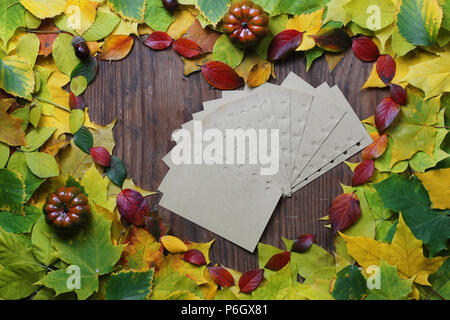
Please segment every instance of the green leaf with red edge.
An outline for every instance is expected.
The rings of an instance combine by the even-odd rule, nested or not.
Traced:
[[[333,201],[328,213],[331,225],[334,232],[340,231],[348,228],[354,224],[360,217],[361,211],[359,200],[355,193],[345,193],[344,194],[338,195]]]
[[[239,287],[241,292],[246,293],[250,293],[258,288],[263,279],[264,269],[255,269],[246,272],[242,274],[239,280]]]
[[[226,64],[222,62],[216,61],[210,61],[201,67],[202,74],[210,85],[216,88],[223,90],[233,90],[243,86],[245,83],[243,78],[238,75],[236,71]]]
[[[377,105],[374,116],[376,126],[379,132],[382,132],[388,128],[394,121],[397,117],[400,111],[400,107],[398,103],[397,103],[390,97],[386,97]]]
[[[154,267],[158,267],[164,257],[163,254],[164,249],[161,243],[158,243],[154,237],[149,232],[143,228],[133,227],[124,242],[127,245],[123,251],[120,262],[125,268],[140,271],[147,271]]]
[[[116,60],[120,60],[125,58],[130,52],[133,45],[133,37],[126,35],[110,35],[105,42],[102,48],[101,54],[99,56],[99,60],[109,60],[107,61]]]
[[[365,160],[356,166],[353,173],[352,180],[352,185],[353,187],[358,186],[364,184],[369,181],[373,174],[375,169],[373,160]]]
[[[190,59],[194,59],[199,57],[203,55],[205,53],[204,52],[200,46],[194,41],[186,38],[180,38],[173,43],[173,48],[177,53],[183,57]]]
[[[326,51],[338,53],[344,51],[352,45],[352,41],[346,32],[341,28],[324,28],[315,35],[311,36],[319,47]]]
[[[155,31],[148,36],[144,42],[144,44],[154,50],[163,50],[168,48],[172,45],[173,41],[173,39],[165,32],[159,31]]]
[[[233,277],[230,272],[226,269],[222,267],[208,267],[208,270],[211,277],[214,281],[215,282],[222,287],[230,287],[234,285],[235,281]]]
[[[290,253],[289,251],[285,251],[283,252],[274,254],[267,262],[264,268],[266,268],[273,271],[278,271],[280,270],[289,262],[290,258]]]
[[[299,31],[291,29],[289,29],[281,32],[276,35],[272,40],[269,46],[268,53],[268,59],[273,61],[280,60],[286,58],[289,54],[293,52],[298,48],[301,43],[303,37],[303,33]]]
[[[396,70],[396,64],[394,60],[391,56],[387,54],[382,54],[377,60],[376,66],[377,74],[384,84],[389,85],[395,76]]]

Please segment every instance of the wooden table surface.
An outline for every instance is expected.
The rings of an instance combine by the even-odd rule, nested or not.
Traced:
[[[139,41],[135,41],[132,51],[126,59],[118,62],[100,62],[97,78],[86,92],[85,96],[92,120],[100,124],[106,124],[117,118],[117,123],[114,131],[116,143],[115,154],[123,160],[127,168],[129,177],[133,178],[137,185],[148,190],[156,190],[168,170],[162,159],[175,144],[170,141],[171,133],[182,124],[192,119],[192,113],[202,110],[202,102],[220,97],[220,91],[209,86],[199,72],[188,77],[183,77],[183,64],[180,57],[171,49],[158,53],[146,47]],[[281,237],[293,238],[302,233],[311,233],[316,236],[315,243],[332,251],[333,236],[331,230],[324,228],[325,222],[317,219],[326,215],[333,198],[341,192],[340,183],[350,184],[351,172],[345,165],[341,164],[297,192],[289,199],[281,199],[260,241],[283,248]],[[300,53],[276,65],[276,78],[273,82],[279,84],[292,70],[315,87],[325,81],[331,86],[337,84],[361,119],[371,116],[378,101],[388,95],[387,90],[360,90],[370,72],[372,65],[359,61],[349,49],[345,57],[331,74],[324,57],[317,60],[307,73],[304,56]],[[171,226],[171,233],[182,239],[188,239],[195,242],[204,242],[216,239],[211,251],[211,261],[243,271],[258,267],[257,253],[250,253],[226,240],[160,207],[161,217]],[[154,196],[147,199],[154,206],[157,200]],[[350,160],[359,161],[359,155]]]

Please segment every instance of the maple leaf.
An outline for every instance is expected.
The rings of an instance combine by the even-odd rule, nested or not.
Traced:
[[[74,290],[80,299],[85,299],[98,290],[100,276],[112,272],[114,266],[120,258],[124,245],[114,246],[111,242],[110,235],[111,223],[94,211],[92,210],[91,215],[91,219],[85,230],[69,241],[61,238],[54,234],[49,234],[52,244],[57,251],[56,256],[68,264],[78,266],[82,275],[80,289],[68,288],[67,281],[70,274],[67,269],[62,269],[48,273],[46,277],[39,281],[40,284],[53,289],[59,294]]]
[[[148,231],[143,228],[133,227],[123,244],[127,244],[122,254],[121,263],[125,268],[140,271],[147,271],[154,267],[158,267],[163,259],[163,248],[162,244],[157,242],[153,236]]]
[[[432,204],[432,208],[439,209],[450,209],[450,169],[442,169],[438,170],[432,170],[425,173],[416,173],[416,175],[422,182],[430,197]]]
[[[450,52],[441,52],[437,58],[427,60],[421,63],[418,63],[410,67],[408,73],[400,80],[403,82],[408,82],[421,89],[425,92],[425,100],[436,96],[444,92],[450,92]]]
[[[405,221],[417,238],[422,240],[430,246],[431,253],[434,254],[442,250],[446,247],[447,240],[450,236],[450,218],[447,211],[430,210],[431,203],[427,192],[420,182],[416,178],[409,179],[393,174],[387,179],[375,185],[374,186],[381,198],[385,207],[395,211],[401,211]],[[391,191],[396,189],[396,193]]]
[[[387,133],[393,140],[391,166],[400,161],[409,159],[417,152],[421,150],[432,157],[435,144],[436,129],[432,126],[437,123],[440,106],[438,97],[427,100],[424,100],[419,90],[412,88],[407,88],[408,102],[406,106],[402,107],[396,124],[390,127]]]
[[[353,265],[349,265],[341,270],[336,274],[336,278],[332,286],[333,288],[332,293],[333,297],[339,300],[361,300],[363,296],[367,293],[367,286],[366,281],[360,271],[358,267]]]
[[[401,214],[400,214],[399,220],[394,237],[391,244],[379,242],[370,238],[359,236],[348,236],[341,234],[347,245],[348,252],[362,267],[367,268],[373,265],[379,265],[381,258],[391,265],[396,265],[398,269],[401,279],[408,279],[414,277],[414,282],[424,285],[429,285],[428,276],[437,271],[444,262],[446,258],[443,257],[427,258],[423,255],[422,241],[416,239],[411,231],[406,225]]]
[[[375,288],[371,290],[365,300],[406,300],[408,295],[412,291],[412,287],[413,279],[401,279],[398,274],[396,266],[390,265],[381,258],[379,270],[375,272],[379,272],[379,288]]]
[[[110,211],[113,211],[115,207],[115,199],[108,199],[107,193],[108,189],[108,180],[106,177],[102,177],[94,164],[92,164],[91,168],[86,171],[81,181],[81,183],[85,188],[90,200],[103,207]]]
[[[303,39],[300,45],[296,50],[299,51],[305,51],[311,49],[315,46],[315,42],[313,38],[310,37],[310,35],[314,35],[321,29],[322,23],[322,17],[325,9],[324,8],[317,11],[307,14],[298,15],[289,20],[287,24],[286,29],[293,29],[299,31],[303,33]]]
[[[204,52],[212,52],[216,41],[221,35],[220,33],[215,31],[208,28],[203,28],[198,19],[196,19],[192,25],[188,28],[186,34],[183,36],[195,42],[202,48]]]
[[[279,271],[275,273],[268,277],[267,281],[264,285],[257,288],[252,294],[252,299],[257,300],[284,300],[288,294],[290,288],[292,288],[295,282],[293,282],[291,274],[291,264],[288,264]]]

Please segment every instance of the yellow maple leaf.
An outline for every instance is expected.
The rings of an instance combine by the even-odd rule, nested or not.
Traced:
[[[450,209],[450,168],[445,169],[433,170],[424,173],[416,172],[416,176],[421,180],[430,197],[432,204],[432,208],[439,209]]]
[[[50,18],[54,17],[59,14],[64,10],[66,4],[66,0],[20,0],[20,3],[35,16],[41,19]]]
[[[73,29],[79,34],[83,34],[94,23],[96,16],[96,11],[98,4],[97,2],[89,0],[68,0],[66,4],[65,11],[67,18],[67,26]]]
[[[315,42],[313,38],[310,37],[310,35],[315,35],[321,28],[322,22],[322,18],[325,8],[316,11],[309,14],[304,13],[304,14],[294,16],[293,18],[288,21],[286,28],[289,29],[293,29],[298,31],[303,32],[303,37],[300,46],[295,50],[299,51],[303,51],[311,49],[315,46]]]
[[[429,59],[420,63],[418,63],[410,67],[407,74],[400,80],[406,82],[407,82],[423,90],[425,94],[425,99],[427,99],[438,95],[444,92],[450,92],[450,52],[446,51],[439,54],[439,56],[433,59]]]
[[[97,169],[94,163],[89,168],[85,173],[80,183],[85,187],[87,194],[89,194],[89,198],[97,204],[105,208],[110,211],[114,210],[117,201],[113,198],[108,199],[107,193],[109,180],[105,177],[103,178]]]
[[[379,265],[381,257],[385,261],[392,265],[396,265],[402,279],[414,278],[414,282],[423,285],[431,285],[428,280],[428,276],[439,269],[446,259],[445,257],[426,258],[423,254],[422,241],[415,238],[410,229],[408,228],[400,214],[398,223],[394,237],[391,244],[387,243],[383,243],[363,236],[347,236],[341,233],[340,234],[344,239],[347,245],[348,253],[364,268],[375,265]]]

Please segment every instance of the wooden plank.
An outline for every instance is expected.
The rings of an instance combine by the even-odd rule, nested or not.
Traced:
[[[199,73],[192,75],[187,78],[183,76],[183,63],[174,51],[155,52],[136,41],[133,50],[125,60],[113,63],[100,62],[98,77],[89,87],[85,95],[90,111],[91,120],[104,125],[116,118],[115,136],[117,145],[115,152],[125,163],[130,175],[139,186],[155,191],[168,170],[161,159],[175,145],[170,140],[171,133],[183,123],[192,119],[192,113],[202,110],[202,101],[214,99],[221,95],[218,91],[210,87]],[[313,233],[316,237],[316,243],[332,251],[333,236],[331,231],[323,227],[326,223],[316,219],[326,215],[333,198],[341,192],[340,183],[351,184],[351,171],[342,164],[294,194],[292,198],[281,200],[266,229],[261,241],[283,248],[281,237],[293,238],[302,233]],[[364,63],[355,58],[350,49],[344,58],[331,74],[325,61],[322,57],[306,73],[306,64],[301,54],[292,57],[276,66],[277,79],[272,81],[279,84],[290,71],[294,71],[311,84],[316,86],[325,81],[330,85],[337,84],[341,89],[362,120],[373,114],[377,102],[389,94],[387,90],[360,90],[370,72],[372,64]],[[178,237],[196,242],[204,242],[216,238],[211,253],[212,263],[218,263],[243,271],[257,267],[257,255],[249,253],[244,250],[196,225],[160,207],[164,219],[171,227],[171,232]],[[150,197],[149,201],[153,206],[158,201],[155,197]],[[355,156],[352,160],[358,161],[360,156]]]

